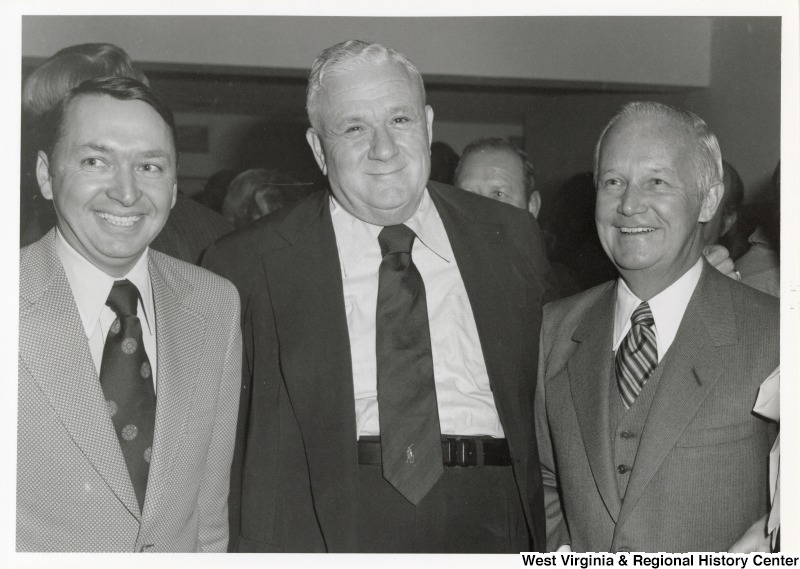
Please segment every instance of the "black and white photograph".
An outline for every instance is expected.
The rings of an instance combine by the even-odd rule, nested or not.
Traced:
[[[3,215],[5,409],[1,550],[11,567],[189,566],[351,565],[520,566],[534,561],[615,563],[632,551],[703,564],[693,552],[717,552],[719,564],[733,564],[743,552],[754,564],[800,560],[800,503],[798,430],[800,315],[800,87],[798,0],[716,2],[499,2],[491,6],[410,1],[406,6],[252,3],[166,5],[146,0],[135,7],[12,1],[4,9],[3,147],[11,161],[11,205]],[[218,553],[213,555],[143,558],[113,553]]]

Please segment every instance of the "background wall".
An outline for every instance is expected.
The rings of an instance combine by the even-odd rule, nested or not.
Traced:
[[[750,17],[556,17],[414,18],[26,16],[22,21],[22,56],[28,70],[63,46],[92,41],[111,41],[125,48],[177,111],[181,125],[209,127],[208,152],[184,154],[181,173],[190,192],[216,169],[246,167],[268,153],[285,163],[284,150],[289,147],[305,154],[297,168],[300,173],[315,168],[305,147],[304,83],[311,61],[320,49],[350,36],[377,40],[405,52],[422,70],[428,89],[428,101],[435,109],[434,137],[460,151],[469,139],[482,135],[523,138],[536,168],[538,185],[547,200],[573,174],[591,169],[593,145],[604,124],[617,108],[628,100],[651,99],[693,110],[706,119],[719,136],[724,156],[737,167],[744,181],[748,202],[759,195],[775,167],[780,149],[780,18]]]

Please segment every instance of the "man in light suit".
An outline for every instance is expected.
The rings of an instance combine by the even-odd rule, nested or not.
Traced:
[[[601,136],[595,152],[596,221],[601,243],[620,273],[619,279],[547,306],[543,321],[536,406],[536,424],[543,471],[549,550],[569,544],[575,551],[726,551],[768,508],[767,461],[774,432],[751,412],[758,388],[779,362],[779,302],[722,275],[701,258],[703,224],[711,218],[722,197],[722,166],[718,142],[705,123],[695,115],[655,103],[629,103],[611,121]]]
[[[130,78],[110,78],[87,81],[74,89],[48,114],[48,137],[38,155],[37,176],[44,198],[53,200],[58,217],[58,226],[20,253],[20,327],[17,467],[17,551],[225,551],[228,542],[227,503],[241,370],[241,339],[238,298],[234,286],[213,274],[147,248],[166,221],[176,197],[177,158],[173,114],[148,87]],[[112,300],[120,289],[128,304]]]
[[[352,40],[323,50],[311,70],[307,102],[311,126],[306,137],[331,188],[264,217],[209,249],[203,263],[235,281],[243,300],[245,344],[244,386],[232,484],[232,546],[235,551],[402,552],[508,552],[544,548],[540,471],[533,432],[532,399],[535,381],[536,349],[542,302],[553,288],[535,219],[524,211],[429,180],[433,110],[426,104],[420,73],[404,56],[381,45]],[[430,455],[421,454],[416,442],[406,445],[404,463],[413,470],[424,464],[439,469],[419,495],[392,481],[387,432],[395,428],[386,418],[395,411],[383,397],[392,380],[382,359],[382,325],[383,266],[396,253],[380,251],[383,234],[410,229],[415,237],[409,257],[422,276],[429,324],[405,336],[408,345],[394,354],[398,360],[417,348],[417,337],[430,334],[429,344],[410,362],[401,382],[413,382],[431,371],[419,362],[433,360],[430,388],[435,388],[437,409],[418,414],[415,423],[432,423],[436,431]],[[402,309],[388,320],[399,321],[410,311]]]

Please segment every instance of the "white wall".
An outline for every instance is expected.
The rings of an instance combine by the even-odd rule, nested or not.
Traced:
[[[638,84],[704,87],[710,79],[711,19],[703,17],[650,18],[646,17],[458,17],[438,18],[166,16],[25,16],[22,20],[22,56],[46,57],[68,45],[89,42],[113,42],[125,48],[135,61],[308,69],[319,50],[343,40],[354,38],[374,40],[404,52],[426,74],[503,78],[523,80],[602,82],[609,84]]]

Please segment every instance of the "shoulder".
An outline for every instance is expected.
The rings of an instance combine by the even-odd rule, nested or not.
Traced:
[[[442,203],[452,208],[456,212],[478,221],[513,226],[517,225],[528,226],[536,219],[525,210],[449,185],[433,181],[428,181],[428,188],[438,206]]]
[[[20,259],[19,263],[20,277],[20,298],[36,298],[49,284],[53,275],[58,268],[59,263],[55,249],[55,229],[52,229],[37,241],[20,249]]]
[[[596,304],[600,297],[604,294],[610,293],[613,289],[616,281],[607,281],[575,295],[568,297],[549,303],[544,306],[544,313],[543,320],[545,324],[550,325],[561,323],[568,326],[571,323],[577,324],[581,316],[585,314],[590,308]]]
[[[239,296],[233,284],[228,280],[208,270],[151,249],[149,253],[151,266],[169,289],[186,304],[200,313],[219,312],[223,314],[234,312],[238,321]],[[158,289],[154,284],[154,290]]]

